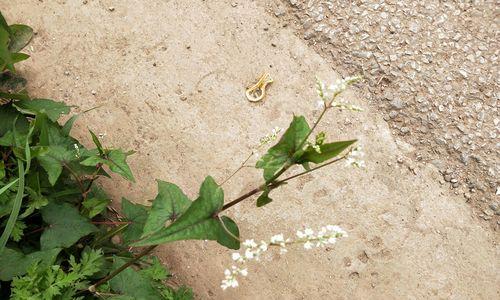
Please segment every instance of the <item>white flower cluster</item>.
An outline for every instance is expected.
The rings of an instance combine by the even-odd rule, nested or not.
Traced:
[[[347,87],[354,83],[358,81],[363,77],[360,76],[350,76],[352,77],[347,77],[342,80],[338,80],[333,84],[328,87],[329,92],[332,93],[333,98],[335,97],[347,89]]]
[[[242,242],[243,250],[243,254],[236,252],[232,254],[232,258],[236,265],[231,266],[231,268],[224,271],[225,278],[221,284],[221,288],[225,290],[230,287],[237,288],[239,284],[237,278],[238,275],[247,276],[248,272],[246,265],[247,262],[252,260],[259,261],[262,254],[268,250],[270,246],[278,246],[281,254],[288,252],[287,245],[294,244],[302,244],[306,250],[331,244],[335,244],[338,238],[347,237],[347,233],[340,227],[332,225],[328,225],[324,227],[322,227],[316,234],[312,229],[308,228],[296,232],[297,239],[293,240],[289,238],[285,239],[284,234],[279,234],[272,236],[269,243],[262,241],[258,245],[253,239]]]
[[[277,138],[279,134],[283,129],[279,127],[275,127],[272,131],[272,133],[270,134],[268,134],[260,139],[260,142],[259,147],[267,144],[273,141]]]
[[[337,96],[346,90],[348,86],[358,81],[363,77],[360,76],[352,76],[341,80],[337,80],[334,84],[331,85],[326,88],[324,83],[317,79],[317,92],[321,99],[317,104],[317,109],[324,109],[326,104],[332,107],[354,111],[362,111],[362,108],[356,105],[340,102],[334,101]]]
[[[331,244],[335,244],[338,238],[348,236],[344,230],[338,226],[328,225],[323,227],[316,233],[311,229],[307,228],[303,231],[297,231],[296,235],[301,240],[297,240],[297,242],[304,241],[304,245],[303,245],[306,250],[312,249],[314,247],[320,247]]]
[[[364,157],[364,153],[361,146],[358,146],[352,150],[351,151],[348,155],[346,159],[346,165],[349,166],[353,166],[361,168],[363,168],[366,166],[365,162],[362,158]]]

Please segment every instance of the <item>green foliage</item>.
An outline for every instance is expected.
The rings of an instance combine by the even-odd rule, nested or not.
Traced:
[[[124,198],[123,197],[121,202],[122,208],[122,213],[130,223],[123,233],[122,237],[123,237],[125,243],[128,244],[139,239],[143,233],[143,229],[145,224],[148,217],[148,208],[144,206],[139,204],[135,204]]]
[[[191,202],[178,186],[174,184],[158,180],[158,194],[154,200],[153,199],[152,207],[143,230],[143,235],[147,235],[151,234],[165,226],[166,221],[173,222],[188,209],[191,204]]]
[[[126,160],[135,152],[106,148],[94,132],[89,132],[96,149],[87,149],[69,134],[78,115],[71,116],[62,127],[59,122],[61,117],[70,113],[71,107],[62,102],[46,99],[31,98],[25,90],[26,80],[15,73],[14,64],[30,57],[20,52],[32,38],[33,30],[27,25],[8,25],[0,12],[0,233],[0,294],[15,299],[92,299],[105,296],[109,299],[152,299],[185,300],[194,298],[191,289],[184,287],[175,289],[165,284],[171,275],[156,257],[144,258],[156,245],[183,240],[213,240],[230,249],[240,249],[239,229],[235,222],[222,214],[224,210],[261,191],[257,201],[258,207],[271,203],[270,192],[292,178],[304,174],[331,163],[356,140],[326,142],[326,135],[323,131],[316,135],[314,143],[307,141],[316,127],[311,128],[304,116],[295,116],[280,140],[257,161],[256,167],[263,170],[264,182],[251,192],[224,205],[224,192],[211,176],[207,176],[201,186],[198,197],[192,202],[176,184],[158,180],[158,193],[150,207],[121,199],[121,214],[108,207],[112,200],[95,184],[100,177],[109,177],[108,170],[130,181],[136,181]],[[307,170],[283,180],[279,177],[294,165],[302,165]],[[143,246],[150,246],[138,256],[130,250]],[[317,84],[320,97],[325,100],[322,84]],[[121,242],[111,238],[121,235]],[[314,168],[310,164],[323,164]]]
[[[308,147],[303,154],[296,162],[300,164],[310,162],[318,164],[324,162],[333,158],[337,156],[350,146],[358,140],[350,140],[348,141],[344,141],[322,144],[318,145],[320,150],[319,152],[312,147]]]
[[[302,151],[302,147],[306,138],[310,131],[310,128],[306,120],[303,116],[294,116],[291,123],[277,144],[270,148],[266,154],[264,155],[257,161],[256,166],[258,168],[264,169],[264,179],[268,181],[273,178],[276,172],[282,168],[285,164],[290,165],[294,163],[295,157],[300,155]]]
[[[78,290],[86,287],[88,283],[87,280],[92,275],[98,272],[102,266],[102,253],[98,251],[83,252],[80,262],[77,263],[73,256],[70,257],[69,262],[70,266],[67,272],[62,269],[60,265],[53,265],[45,267],[37,263],[30,266],[25,276],[13,278],[12,285],[11,299],[42,299],[46,300],[59,299],[73,299]]]
[[[40,238],[41,249],[45,250],[62,247],[65,248],[69,247],[75,243],[81,238],[93,232],[97,231],[97,227],[90,223],[88,219],[80,214],[80,212],[74,207],[67,203],[57,204],[59,203],[52,202],[47,206],[42,208],[41,213],[47,228],[43,232]]]
[[[237,226],[230,218],[226,217],[219,218],[217,214],[222,208],[224,201],[223,191],[215,182],[212,177],[208,176],[202,184],[200,189],[199,196],[178,219],[168,226],[160,229],[150,235],[146,235],[145,238],[133,244],[137,246],[156,245],[172,241],[192,239],[215,240],[222,245],[232,249],[239,249],[239,232]]]
[[[6,248],[3,253],[0,257],[0,264],[3,268],[0,268],[0,281],[8,281],[12,280],[16,276],[20,276],[26,274],[29,267],[37,263],[43,268],[47,267],[51,265],[55,262],[56,258],[61,250],[60,248],[56,248],[44,251],[37,251],[26,254],[22,253],[21,251],[8,248]]]

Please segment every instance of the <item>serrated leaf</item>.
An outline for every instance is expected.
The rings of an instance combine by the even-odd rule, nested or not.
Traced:
[[[258,198],[256,203],[257,207],[261,207],[273,201],[269,196],[269,194],[270,190],[265,190]]]
[[[154,288],[154,286],[149,278],[137,272],[133,268],[129,267],[114,277],[110,281],[110,285],[113,291],[117,293],[129,296],[133,299],[142,299],[147,300],[160,299],[162,298],[158,290]],[[127,262],[123,258],[114,257],[113,269],[117,269]]]
[[[89,234],[98,230],[97,227],[90,223],[88,219],[80,215],[79,211],[74,207],[66,203],[58,204],[53,202],[41,209],[41,212],[44,222],[48,224],[48,228],[44,230],[40,239],[41,249],[44,250],[61,247],[66,248],[71,246],[81,238]]]
[[[40,266],[43,268],[47,267],[53,264],[61,249],[59,248],[49,249],[51,250],[33,252],[29,254],[23,254],[22,252],[18,251],[8,248],[6,248],[0,257],[0,281],[8,281],[12,280],[16,276],[20,276],[25,274],[28,268],[37,262],[40,262]]]
[[[179,187],[171,183],[158,180],[158,193],[156,197],[153,201],[152,207],[145,225],[143,235],[144,236],[148,235],[164,227],[167,221],[174,221],[187,210],[191,203],[189,199],[182,191]]]
[[[23,236],[24,234],[24,229],[28,228],[27,227],[25,223],[23,221],[17,220],[15,223],[11,233],[11,240],[15,242],[19,242]]]
[[[160,230],[140,241],[133,244],[135,246],[155,245],[180,240],[199,239],[214,240],[227,247],[233,249],[239,249],[239,240],[234,237],[239,237],[239,232],[235,223],[230,219],[226,217],[219,218],[215,215],[222,209],[224,196],[222,190],[216,183],[212,177],[208,176],[202,184],[200,190],[199,196],[186,211],[185,213],[169,226]]]
[[[63,102],[58,102],[53,100],[47,99],[33,99],[31,100],[23,100],[15,102],[14,105],[20,112],[27,114],[37,115],[42,114],[46,114],[51,121],[56,122],[62,114],[68,114],[70,111],[70,107]]]
[[[318,164],[328,160],[337,156],[343,151],[358,140],[349,140],[347,141],[342,141],[330,143],[319,145],[321,154],[311,147],[309,147],[300,158],[298,163],[305,163],[310,162]]]
[[[277,171],[287,162],[293,163],[294,156],[297,156],[298,152],[303,151],[298,148],[302,145],[310,130],[310,128],[307,122],[303,116],[294,116],[292,121],[289,127],[278,142],[278,143],[269,149],[268,152],[257,161],[256,166],[258,168],[264,169],[264,178],[266,181],[272,178]]]
[[[139,271],[140,274],[152,280],[159,281],[164,280],[168,278],[170,274],[166,267],[162,265],[159,259],[155,256],[152,257],[152,262],[150,266]]]
[[[122,198],[121,205],[122,206],[121,213],[131,222],[123,232],[123,239],[126,244],[130,242],[138,240],[141,237],[145,223],[148,217],[148,212],[147,207],[143,205],[137,204],[131,202],[125,198]]]
[[[30,27],[26,25],[19,24],[15,24],[9,26],[11,32],[10,36],[9,51],[14,52],[18,52],[22,50],[30,41],[33,35],[33,29]]]

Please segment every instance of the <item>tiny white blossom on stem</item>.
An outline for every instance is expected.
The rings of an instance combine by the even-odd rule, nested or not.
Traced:
[[[346,159],[346,165],[349,166],[353,166],[361,168],[364,168],[366,165],[363,159],[362,158],[364,157],[364,153],[361,146],[358,146],[352,150],[351,151],[348,155]]]
[[[274,246],[279,247],[279,252],[281,255],[288,252],[287,246],[294,244],[303,244],[304,249],[308,250],[321,247],[327,245],[335,244],[339,238],[347,237],[347,233],[340,227],[332,225],[328,225],[321,228],[317,233],[309,227],[296,232],[297,239],[286,238],[282,233],[278,234],[271,237],[269,243],[262,241],[259,244],[252,239],[240,243],[243,247],[242,254],[238,252],[232,253],[232,260],[239,265],[224,270],[225,277],[221,284],[221,288],[224,290],[230,287],[234,288],[239,286],[237,276],[248,276],[247,263],[253,260],[258,262],[264,252],[268,251],[269,246]]]
[[[277,139],[277,138],[279,134],[283,129],[279,127],[275,127],[272,131],[271,134],[268,134],[260,139],[260,142],[259,147],[267,144]]]

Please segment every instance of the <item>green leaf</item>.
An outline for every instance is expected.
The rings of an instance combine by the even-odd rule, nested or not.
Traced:
[[[8,248],[7,247],[0,257],[0,281],[8,281],[12,280],[15,276],[19,276],[24,275],[29,267],[35,263],[40,262],[41,267],[47,267],[53,264],[61,249],[57,248],[44,251],[40,251],[34,252],[27,254]]]
[[[261,207],[273,201],[269,196],[270,189],[267,189],[258,197],[257,202],[257,207]]]
[[[89,130],[90,133],[93,141],[97,148],[101,156],[104,155],[104,149],[100,141],[93,131]]]
[[[0,72],[4,70],[6,68],[13,72],[15,71],[12,60],[11,52],[8,50],[8,46],[10,38],[10,27],[7,31],[4,27],[0,27],[0,63],[1,65]]]
[[[9,35],[11,34],[11,30],[6,21],[2,13],[0,11],[0,28],[3,28]]]
[[[29,128],[29,124],[26,118],[10,105],[0,105],[0,136],[2,140],[5,134],[12,131],[12,125],[17,118],[16,125],[16,129],[20,132],[27,132]]]
[[[14,94],[19,93],[25,89],[27,83],[26,79],[16,74],[9,72],[5,72],[0,75],[0,92],[4,93],[1,98],[13,99],[17,99],[19,97],[11,97],[13,96],[5,97],[10,94]]]
[[[115,149],[109,151],[106,156],[106,159],[98,156],[93,156],[89,157],[80,163],[85,166],[95,166],[100,163],[108,166],[111,171],[120,175],[124,178],[130,181],[135,182],[135,180],[129,167],[126,161],[128,155],[130,155],[129,153],[125,153],[121,150]]]
[[[73,126],[75,121],[78,119],[79,115],[77,114],[78,115],[74,115],[69,119],[67,120],[63,126],[62,130],[61,128],[62,133],[69,137],[70,133],[70,132]]]
[[[309,132],[310,128],[307,122],[303,116],[294,116],[290,125],[277,144],[270,148],[266,154],[257,161],[256,166],[258,168],[264,169],[264,178],[266,181],[270,180],[279,169],[282,168],[285,163],[294,163],[294,159],[303,150],[298,148],[301,147]]]
[[[158,180],[158,194],[153,201],[152,207],[145,225],[143,235],[144,236],[148,235],[164,227],[167,221],[174,221],[187,210],[191,203],[189,199],[182,191],[179,187],[174,184]]]
[[[5,169],[4,161],[2,160],[0,160],[0,180],[4,178],[6,174]]]
[[[146,206],[138,204],[135,204],[124,198],[122,198],[121,207],[122,205],[122,214],[132,223],[123,231],[123,239],[126,245],[130,242],[138,240],[141,237],[145,223],[148,217],[148,211]]]
[[[133,268],[129,267],[114,277],[110,281],[110,285],[113,291],[131,297],[131,299],[154,300],[161,299],[161,296],[158,290],[155,289],[153,285],[151,280],[146,276],[137,272]],[[118,257],[114,257],[113,269],[117,269],[127,262],[125,260]]]
[[[67,248],[71,246],[81,238],[89,234],[98,230],[94,225],[90,223],[88,219],[80,215],[79,211],[74,207],[66,203],[59,204],[52,202],[41,210],[43,220],[48,224],[48,228],[43,232],[40,239],[41,249],[44,250],[61,247]]]
[[[97,215],[99,214],[109,205],[110,201],[109,199],[93,198],[89,198],[91,199],[87,199],[82,203],[85,210],[85,214],[90,218],[92,218]]]
[[[0,238],[0,257],[5,249],[5,246],[10,236],[20,211],[24,194],[25,182],[25,175],[24,166],[23,162],[18,159],[17,162],[18,166],[19,182],[16,197],[15,197],[11,212],[3,232]]]
[[[75,158],[73,151],[68,150],[63,146],[47,146],[47,151],[42,154],[38,155],[37,159],[43,169],[47,172],[49,181],[51,185],[55,185],[58,179],[62,172],[65,163]]]
[[[14,225],[13,229],[11,233],[11,240],[15,242],[19,242],[23,236],[24,234],[24,229],[28,228],[27,227],[25,223],[23,221],[17,220]]]
[[[133,244],[135,246],[155,245],[180,240],[198,239],[207,240],[216,240],[222,245],[232,249],[239,249],[239,240],[237,239],[239,232],[235,223],[230,219],[226,217],[219,218],[216,216],[222,207],[224,195],[222,190],[216,183],[212,177],[208,176],[201,186],[199,196],[183,214],[174,222],[170,226],[163,228],[142,240]]]
[[[12,63],[17,63],[25,60],[29,58],[30,56],[26,54],[22,53],[12,53],[11,55]]]
[[[68,114],[71,108],[62,102],[57,102],[53,100],[47,99],[34,99],[32,100],[23,100],[15,102],[14,105],[20,112],[27,114],[38,115],[43,113],[47,115],[51,121],[56,122],[62,114]]]
[[[151,265],[147,268],[140,270],[139,273],[152,280],[159,281],[167,279],[170,275],[169,271],[162,265],[159,259],[155,256],[153,256]]]
[[[319,153],[314,149],[312,147],[308,147],[308,148],[300,158],[298,162],[301,163],[305,163],[310,162],[318,164],[328,160],[337,156],[343,151],[358,140],[350,140],[346,141],[342,141],[330,143],[323,144],[319,146],[322,153]]]
[[[22,50],[30,41],[33,35],[33,29],[30,27],[26,25],[19,24],[16,24],[9,26],[11,31],[9,47],[9,51],[14,52],[18,52]]]

